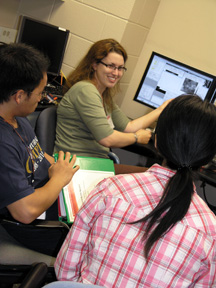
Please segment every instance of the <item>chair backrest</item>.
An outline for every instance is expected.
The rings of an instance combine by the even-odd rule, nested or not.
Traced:
[[[33,129],[35,130],[35,127],[37,119],[41,111],[40,109],[40,111],[36,110],[34,112],[30,114],[26,117],[30,123]]]
[[[50,155],[54,154],[53,153],[55,141],[56,131],[56,125],[57,115],[56,110],[57,112],[57,106],[55,105],[56,106],[51,106],[42,110],[37,119],[35,127],[35,132],[41,146],[44,151]]]

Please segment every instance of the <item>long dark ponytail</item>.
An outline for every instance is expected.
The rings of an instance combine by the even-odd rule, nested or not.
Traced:
[[[144,238],[146,241],[144,249],[144,254],[147,259],[152,245],[160,238],[164,235],[179,221],[185,216],[189,208],[193,194],[193,181],[197,170],[203,165],[207,164],[213,157],[216,152],[216,110],[213,104],[211,104],[195,95],[182,95],[173,100],[164,110],[159,117],[156,129],[156,143],[158,151],[165,159],[166,166],[176,171],[175,175],[170,179],[166,186],[160,201],[153,211],[138,222],[142,222],[146,223],[145,227]]]

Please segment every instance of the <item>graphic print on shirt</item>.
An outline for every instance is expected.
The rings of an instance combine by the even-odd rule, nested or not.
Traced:
[[[33,173],[32,169],[33,171],[32,161],[33,159],[34,167],[34,173],[37,170],[39,165],[38,165],[44,158],[44,152],[43,152],[41,147],[36,136],[35,136],[31,142],[28,147],[31,152],[31,153],[28,158],[26,162],[26,170],[28,174],[32,174]],[[32,159],[31,158],[32,156]]]

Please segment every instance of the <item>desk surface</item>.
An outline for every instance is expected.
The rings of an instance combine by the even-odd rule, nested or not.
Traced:
[[[122,174],[139,173],[145,172],[148,168],[139,166],[128,165],[122,164],[114,164],[115,171],[115,175]]]
[[[156,148],[155,148],[152,140],[149,140],[151,141],[147,144],[142,144],[136,143],[128,146],[122,147],[122,149],[139,154],[144,156],[155,157],[157,156],[157,152]]]

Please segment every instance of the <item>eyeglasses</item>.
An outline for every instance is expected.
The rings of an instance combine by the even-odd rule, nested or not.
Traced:
[[[25,91],[26,93],[30,94],[34,94],[38,96],[41,96],[41,100],[42,99],[47,97],[47,92],[45,91],[43,91],[39,93],[37,93]],[[13,95],[17,93],[19,91],[16,91],[11,94],[12,95]]]
[[[120,72],[126,72],[127,70],[127,68],[122,66],[116,66],[113,64],[107,64],[102,61],[99,61],[99,63],[100,63],[109,69],[115,71],[116,69]]]
[[[30,92],[26,92],[28,93],[38,95],[36,96],[41,96],[41,99],[43,99],[47,97],[47,92],[45,91],[43,91],[39,93]]]

